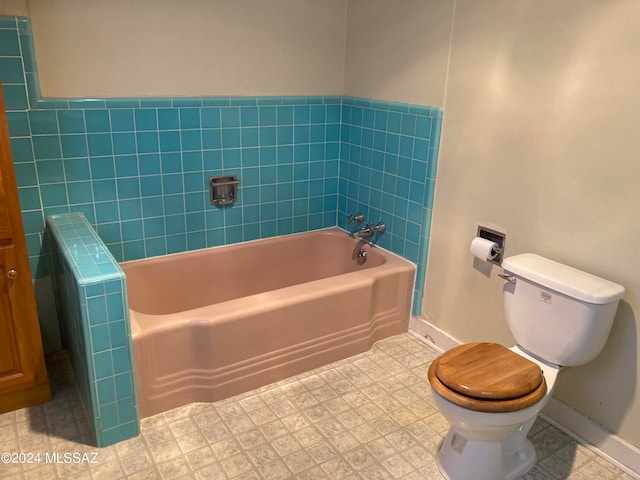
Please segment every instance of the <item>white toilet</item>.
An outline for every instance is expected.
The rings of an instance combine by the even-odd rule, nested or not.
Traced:
[[[521,254],[503,260],[506,281],[503,293],[506,323],[518,344],[509,349],[493,343],[475,343],[458,346],[444,353],[433,362],[428,373],[434,402],[451,426],[438,454],[437,462],[443,476],[450,480],[490,480],[513,479],[523,474],[536,463],[536,454],[533,446],[526,437],[538,414],[552,395],[561,367],[582,365],[596,358],[606,342],[624,288],[617,284],[533,254]]]

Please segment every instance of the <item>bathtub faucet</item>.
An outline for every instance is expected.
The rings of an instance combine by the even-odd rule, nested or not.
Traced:
[[[376,232],[380,234],[384,233],[386,230],[386,226],[384,222],[380,222],[374,226],[370,223],[368,223],[352,234],[351,233],[352,238],[369,239],[373,236]]]
[[[364,214],[360,212],[359,212],[354,215],[350,213],[347,215],[347,219],[349,224],[353,223],[360,224],[364,222]]]
[[[355,224],[354,229],[358,225],[364,223],[364,214],[360,212],[359,212],[354,215],[355,214],[349,213],[347,216],[347,220],[348,224],[352,224],[353,223]],[[356,231],[355,230],[354,231],[348,234],[353,238],[355,238]]]
[[[357,230],[351,234],[352,238],[357,238],[366,239],[370,238],[373,234],[374,233],[373,226],[372,224],[368,223],[366,225]]]

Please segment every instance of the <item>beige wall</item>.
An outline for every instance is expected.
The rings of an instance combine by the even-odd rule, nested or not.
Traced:
[[[19,16],[29,16],[28,0],[0,0],[0,15]]]
[[[541,1],[456,0],[448,80],[423,313],[424,318],[462,341],[491,340],[508,344],[513,341],[503,322],[499,268],[493,268],[488,278],[486,269],[476,268],[468,247],[479,223],[497,226],[507,232],[507,255],[534,252],[618,282],[628,289],[619,309],[610,339],[601,355],[588,365],[562,371],[555,396],[636,446],[640,446],[640,407],[638,377],[638,333],[635,319],[640,311],[640,185],[640,131],[637,118],[640,107],[640,3],[632,0],[603,1],[595,0]]]
[[[346,0],[191,0],[184,2],[169,0],[104,1],[100,0],[29,0],[42,96],[51,97],[195,96],[216,95],[341,95],[343,90],[346,8]]]
[[[443,106],[451,27],[453,1],[449,0],[349,0],[345,74],[345,95],[438,106]]]

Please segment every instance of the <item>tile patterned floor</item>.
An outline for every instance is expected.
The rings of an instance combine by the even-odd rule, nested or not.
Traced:
[[[204,479],[225,480],[328,479],[333,480],[440,479],[434,456],[448,426],[431,402],[426,370],[437,352],[410,334],[403,334],[376,343],[370,351],[245,394],[211,404],[192,404],[143,420],[141,436],[104,449],[91,446],[91,436],[64,351],[47,357],[54,399],[45,405],[0,415],[0,452],[41,453],[40,463],[0,464],[0,479]],[[537,465],[522,478],[534,480],[570,479],[575,480],[631,479],[627,475],[540,418],[529,434],[540,456]],[[75,455],[66,464],[64,453]],[[51,463],[53,452],[58,454],[57,463]]]

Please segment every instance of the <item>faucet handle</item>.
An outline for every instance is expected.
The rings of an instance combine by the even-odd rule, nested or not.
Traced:
[[[386,226],[384,222],[380,221],[373,227],[374,230],[380,234],[381,234],[385,233],[386,229]]]
[[[348,223],[355,223],[360,224],[364,222],[364,214],[360,212],[359,212],[354,215],[350,213],[347,216]]]

